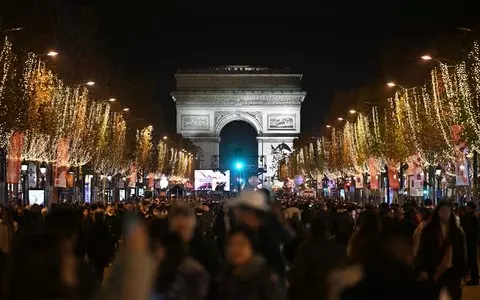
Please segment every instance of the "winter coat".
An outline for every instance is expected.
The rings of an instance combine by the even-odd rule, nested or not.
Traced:
[[[479,238],[479,219],[475,214],[471,213],[472,214],[466,214],[462,220],[461,224],[463,229],[465,233],[465,237],[467,250],[468,260],[474,262],[477,257],[477,253]]]
[[[345,260],[345,247],[329,239],[321,239],[311,238],[300,246],[294,260],[293,265],[288,276],[290,285],[289,291],[290,299],[299,300],[327,299],[327,277],[329,272],[333,269],[341,266]]]
[[[410,267],[397,261],[386,260],[378,258],[380,260],[373,264],[367,263],[364,268],[362,276],[359,282],[351,287],[346,289],[341,295],[340,300],[347,300],[366,299],[373,300],[402,300],[406,299],[417,300],[435,300],[439,299],[440,287],[430,282],[422,282],[418,281]]]
[[[354,229],[354,221],[347,211],[340,211],[337,215],[334,222],[334,232],[336,240],[339,243],[346,246]]]
[[[218,300],[282,300],[286,299],[286,294],[279,276],[267,267],[266,261],[260,256],[255,256],[252,261],[235,269],[231,267],[227,267],[224,271],[220,273],[220,277],[218,296]]]
[[[106,267],[113,253],[111,238],[108,226],[103,222],[96,222],[92,228],[88,237],[87,253],[90,260],[94,265]]]
[[[178,268],[178,271],[172,284],[167,293],[163,296],[165,300],[202,300],[206,298],[209,288],[209,276],[207,272],[203,267],[203,266],[196,261],[190,258],[186,258]]]

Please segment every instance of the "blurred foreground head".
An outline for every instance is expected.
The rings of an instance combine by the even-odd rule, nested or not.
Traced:
[[[226,257],[229,264],[233,266],[239,266],[244,265],[250,262],[255,255],[255,251],[258,247],[258,241],[255,233],[250,229],[243,227],[239,227],[230,232],[230,233],[226,247]]]
[[[33,229],[33,231],[20,236],[13,253],[13,271],[11,275],[10,286],[11,295],[9,299],[34,299],[67,298],[72,296],[78,283],[77,268],[78,261],[74,251],[76,241],[75,218],[71,219],[72,215],[68,212],[57,211],[47,216],[44,226]]]
[[[192,206],[187,203],[183,203],[179,202],[171,207],[168,214],[169,218],[169,224],[170,230],[178,234],[182,239],[187,244],[193,237],[196,225],[196,218],[194,210]]]
[[[233,209],[235,216],[235,220],[241,224],[255,230],[261,227],[264,223],[267,215],[271,210],[271,208],[265,195],[265,193],[261,192],[250,191],[246,191],[241,193],[238,197],[229,203],[229,207]]]

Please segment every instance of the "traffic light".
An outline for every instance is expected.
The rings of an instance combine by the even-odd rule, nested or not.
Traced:
[[[237,170],[241,170],[243,167],[243,163],[241,162],[237,162],[235,163],[235,167]]]

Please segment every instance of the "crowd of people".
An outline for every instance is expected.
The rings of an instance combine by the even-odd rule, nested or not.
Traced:
[[[479,222],[475,203],[458,206],[445,202],[435,205],[428,199],[423,204],[407,203],[402,206],[383,203],[376,205],[345,203],[323,198],[303,198],[287,195],[272,195],[266,190],[241,192],[237,197],[189,197],[174,200],[163,198],[139,199],[107,204],[52,204],[49,208],[36,205],[29,207],[11,204],[0,208],[0,269],[1,297],[8,299],[60,299],[217,300],[298,300],[329,299],[333,300],[368,299],[462,299],[462,285],[478,285]]]

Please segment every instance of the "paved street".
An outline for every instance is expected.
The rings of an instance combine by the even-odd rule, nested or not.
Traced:
[[[465,287],[463,290],[463,295],[462,300],[476,300],[480,299],[480,286],[476,286],[472,287]]]

